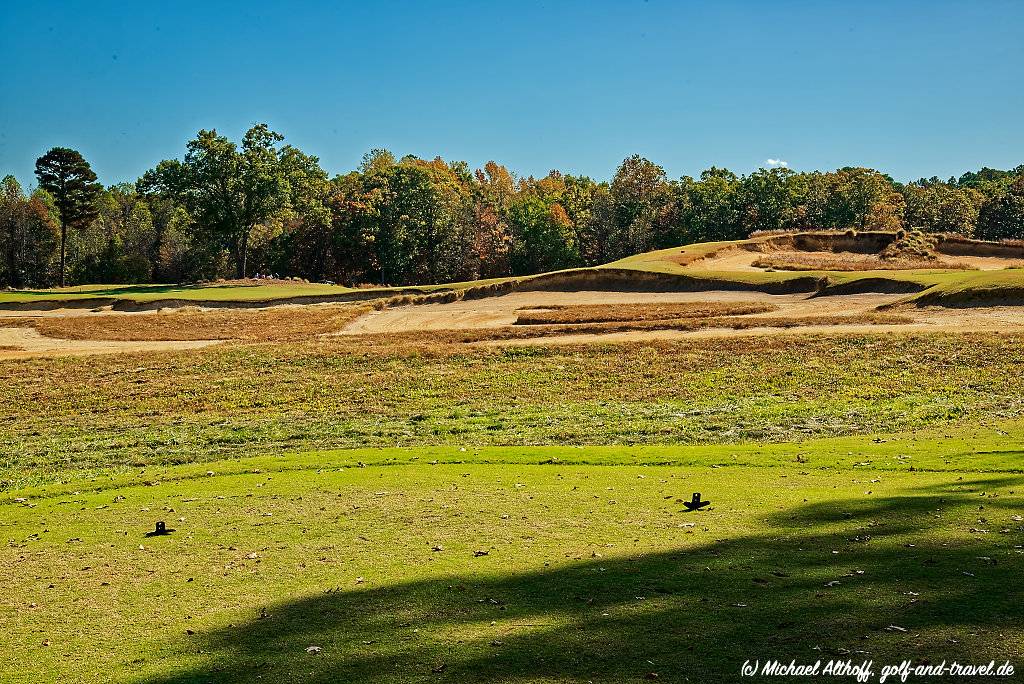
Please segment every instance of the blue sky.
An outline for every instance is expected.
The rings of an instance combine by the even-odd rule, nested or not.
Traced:
[[[1024,2],[784,2],[462,2],[249,2],[241,3],[21,2],[7,5],[0,17],[0,171],[30,181],[35,158],[54,145],[81,149],[105,183],[132,180],[163,158],[179,157],[198,128],[212,128],[236,138],[252,123],[266,121],[333,173],[351,170],[371,147],[385,147],[398,154],[464,159],[476,167],[493,158],[522,174],[543,174],[553,168],[606,180],[626,155],[641,154],[664,166],[671,177],[696,174],[712,164],[746,173],[777,158],[798,169],[827,169],[845,165],[870,165],[903,180],[934,175],[945,177],[985,165],[1008,169],[1024,161]]]

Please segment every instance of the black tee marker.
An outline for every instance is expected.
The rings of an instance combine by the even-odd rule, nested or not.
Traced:
[[[710,501],[705,500],[701,500],[701,494],[698,492],[693,493],[691,501],[683,503],[687,511],[695,511],[710,505]]]
[[[157,521],[155,527],[155,531],[147,532],[145,536],[147,537],[160,536],[166,535],[174,532],[174,529],[167,529],[164,521]]]

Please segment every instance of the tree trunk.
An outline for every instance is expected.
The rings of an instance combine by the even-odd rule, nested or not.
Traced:
[[[59,276],[60,287],[65,287],[66,283],[66,273],[65,269],[66,257],[66,247],[67,227],[62,220],[61,225],[60,256],[60,278]]]
[[[247,253],[248,247],[249,231],[247,230],[242,235],[239,242],[236,265],[236,275],[238,278],[245,279],[247,272]]]
[[[18,269],[19,263],[18,254],[24,251],[12,246],[7,252],[9,282],[8,283],[11,287],[20,289],[23,285],[21,276]]]

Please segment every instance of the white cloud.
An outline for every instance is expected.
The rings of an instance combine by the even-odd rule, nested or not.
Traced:
[[[773,168],[780,167],[788,167],[788,162],[784,160],[778,159],[774,159],[768,158],[766,162],[768,166]]]

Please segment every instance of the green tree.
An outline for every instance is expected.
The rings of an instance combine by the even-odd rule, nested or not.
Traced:
[[[685,176],[680,182],[681,202],[683,206],[680,218],[684,223],[689,242],[731,240],[746,237],[742,224],[738,198],[739,180],[735,174],[727,169],[712,167],[702,172],[699,182]]]
[[[951,232],[970,237],[974,234],[984,196],[980,191],[969,187],[959,188],[934,180],[928,181],[920,181],[902,186],[901,191],[905,205],[904,221],[909,228],[918,228],[931,232]]]
[[[66,248],[69,228],[84,229],[97,217],[97,202],[102,188],[87,161],[75,150],[62,147],[55,147],[36,160],[35,171],[40,187],[53,197],[60,220],[60,247],[59,282],[62,287],[66,284]]]
[[[1001,239],[1024,239],[1024,175],[1016,177],[1004,193],[991,198],[982,206],[978,223],[978,236],[984,239],[994,240]]]
[[[530,274],[565,268],[575,265],[578,257],[574,241],[575,235],[568,216],[560,204],[546,202],[542,196],[535,192],[527,192],[519,195],[510,207],[509,218],[512,229],[512,240],[510,258],[513,275]]]
[[[757,231],[767,231],[787,228],[798,222],[801,214],[798,210],[804,199],[805,186],[801,181],[800,175],[787,168],[778,168],[766,169],[762,168],[741,179],[737,191],[737,201],[740,213],[740,219],[747,234]]]
[[[895,230],[901,227],[904,208],[904,201],[892,179],[872,169],[857,167],[846,167],[830,173],[814,173],[809,176],[806,198],[806,220],[813,227],[835,229],[855,228],[860,229]]]
[[[244,136],[240,147],[215,131],[200,130],[195,139],[188,143],[184,159],[164,161],[143,176],[140,187],[147,191],[163,191],[170,194],[187,209],[193,219],[195,227],[206,238],[230,252],[234,260],[236,277],[246,278],[251,235],[256,228],[279,217],[279,213],[288,207],[290,198],[289,181],[278,145],[284,137],[269,129],[266,124],[258,124],[249,129]]]
[[[80,259],[71,266],[76,280],[82,282],[126,283],[152,282],[156,257],[157,238],[152,214],[146,201],[131,184],[119,184],[103,190],[98,204],[99,214],[88,231],[91,244],[85,245]]]
[[[610,185],[610,191],[615,204],[616,220],[616,230],[611,239],[611,258],[618,258],[652,249],[655,245],[656,226],[671,203],[672,195],[664,169],[643,157],[634,155],[624,160],[617,170]]]

